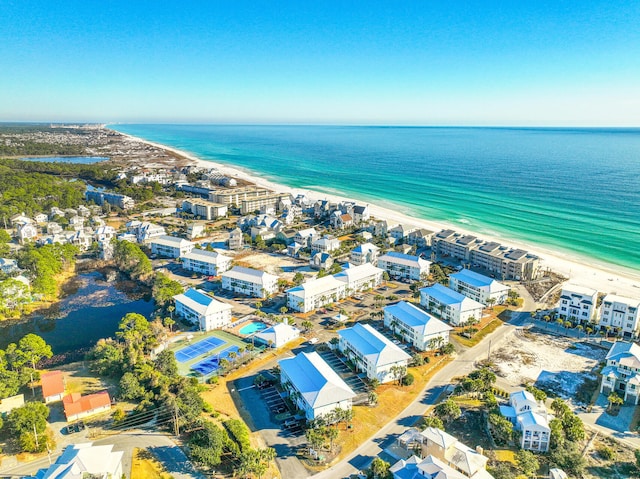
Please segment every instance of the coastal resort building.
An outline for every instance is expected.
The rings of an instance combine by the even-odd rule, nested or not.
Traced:
[[[379,248],[371,243],[365,243],[358,246],[351,251],[350,256],[350,261],[353,265],[357,266],[366,263],[377,264],[379,252]]]
[[[550,437],[551,433],[549,425],[549,416],[543,403],[535,400],[534,395],[524,389],[510,394],[509,401],[509,405],[500,405],[500,411],[503,416],[511,421],[514,425],[515,429],[521,432],[520,440],[522,449],[540,452],[547,452],[549,447]]]
[[[191,251],[180,256],[183,269],[197,273],[212,276],[218,276],[231,268],[232,262],[232,258],[229,257],[215,251],[210,251],[194,248]]]
[[[259,298],[265,298],[274,294],[278,291],[278,277],[263,271],[242,267],[236,266],[230,270],[222,273],[222,288],[231,291],[248,296]]]
[[[391,278],[412,281],[417,281],[425,279],[429,275],[430,267],[430,262],[419,257],[396,252],[390,252],[378,258],[377,266],[387,272]]]
[[[130,197],[125,195],[94,190],[87,190],[85,193],[85,198],[88,202],[92,201],[96,204],[101,206],[108,202],[111,206],[116,206],[124,210],[130,209],[135,207],[135,201]]]
[[[270,347],[279,348],[300,337],[300,330],[283,322],[284,323],[278,323],[260,331],[254,335],[254,339]]]
[[[195,244],[185,239],[171,236],[160,236],[155,238],[150,241],[151,251],[153,255],[171,258],[178,258],[192,251]]]
[[[211,202],[206,200],[189,198],[191,199],[184,200],[182,204],[182,212],[190,213],[197,217],[207,220],[212,220],[226,216],[228,209],[227,205]]]
[[[622,336],[626,338],[637,338],[639,334],[640,312],[640,300],[609,294],[603,298],[600,310],[599,321],[599,325],[603,330],[609,328],[618,334],[622,332]]]
[[[453,290],[471,299],[484,305],[503,304],[507,301],[510,288],[494,279],[472,271],[467,269],[462,270],[449,276],[449,287]]]
[[[456,326],[465,325],[471,317],[479,321],[482,317],[482,313],[484,306],[480,303],[471,299],[440,284],[437,283],[432,286],[420,290],[420,304],[430,312],[435,312],[439,314],[440,318],[447,321]]]
[[[230,250],[238,250],[243,248],[244,241],[243,236],[242,230],[239,228],[235,228],[229,233],[228,246]]]
[[[313,311],[321,307],[345,298],[347,284],[337,279],[333,276],[326,276],[321,278],[311,280],[289,289],[286,291],[287,299],[287,307],[291,310],[303,313]]]
[[[199,326],[200,331],[209,331],[215,329],[219,329],[230,324],[232,317],[232,306],[228,304],[218,301],[201,290],[190,288],[185,293],[174,296],[175,308],[175,313],[188,321]]]
[[[45,469],[40,469],[35,476],[30,476],[25,479],[114,479],[124,477],[122,463],[124,452],[120,451],[113,451],[113,445],[103,445],[95,446],[91,443],[81,443],[66,446],[64,450],[54,463]]]
[[[41,384],[43,399],[46,404],[62,400],[65,392],[65,386],[64,377],[62,371],[58,370],[42,373],[41,374]]]
[[[111,398],[106,390],[96,393],[83,396],[78,393],[74,393],[64,396],[63,401],[64,410],[67,422],[72,422],[83,419],[87,417],[110,411],[111,407]]]
[[[394,366],[401,366],[406,367],[411,357],[388,339],[369,325],[363,325],[357,322],[353,327],[340,330],[338,334],[339,339],[338,348],[348,359],[354,362],[356,369],[365,372],[369,380],[377,379],[382,384],[398,379],[391,370]]]
[[[640,346],[634,343],[621,341],[618,341],[613,344],[606,357],[606,365],[601,372],[602,377],[600,389],[601,393],[608,395],[614,392],[624,399],[625,402],[637,405],[640,397]]]
[[[281,372],[281,383],[284,389],[289,392],[289,398],[299,409],[303,411],[307,420],[312,420],[325,415],[338,408],[348,410],[352,408],[352,401],[356,394],[321,357],[317,352],[301,353],[291,358],[282,359],[278,362]]]
[[[483,479],[489,479],[493,477],[485,470],[489,459],[479,451],[470,447],[459,441],[453,436],[438,428],[429,427],[422,431],[413,428],[409,429],[397,438],[397,444],[400,448],[418,459],[417,463],[421,463],[421,458],[433,457],[454,470],[464,478]]]
[[[421,351],[426,351],[436,349],[449,343],[449,335],[452,328],[447,324],[414,305],[405,301],[401,301],[393,305],[388,306],[384,308],[384,325],[388,328],[395,334],[399,334],[404,340],[409,342],[417,349]]]
[[[572,284],[565,284],[562,289],[558,307],[558,313],[562,318],[583,321],[587,322],[594,317],[596,309],[598,292],[594,289]]]
[[[335,275],[335,278],[345,282],[347,286],[346,291],[347,296],[349,296],[353,293],[362,291],[379,286],[381,284],[384,271],[370,263],[366,263],[361,265],[347,268]]]

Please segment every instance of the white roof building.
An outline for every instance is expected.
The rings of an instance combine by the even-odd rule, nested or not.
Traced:
[[[640,397],[640,346],[634,343],[621,341],[617,341],[612,346],[606,357],[606,365],[601,372],[602,378],[600,392],[608,394],[615,392],[625,400],[637,405]]]
[[[377,265],[388,273],[391,278],[408,280],[412,281],[416,281],[424,279],[424,277],[429,275],[431,262],[416,256],[395,252],[390,252],[378,258]]]
[[[123,475],[122,466],[123,451],[113,452],[113,445],[105,445],[95,446],[91,443],[82,443],[67,446],[60,457],[46,469],[42,469],[31,479],[85,479],[89,477],[99,479],[112,479],[119,478]]]
[[[276,294],[278,287],[278,277],[263,271],[254,269],[236,266],[232,269],[222,274],[222,288],[228,290],[253,297],[264,298],[269,295]]]
[[[355,363],[358,369],[364,371],[369,379],[377,379],[381,384],[396,380],[390,369],[395,366],[407,366],[410,356],[384,336],[369,325],[364,325],[357,323],[352,327],[338,331],[340,351]]]
[[[261,331],[260,331],[254,335],[255,339],[260,341],[275,348],[279,348],[290,342],[300,337],[300,330],[285,323],[278,323]]]
[[[199,325],[200,330],[207,331],[214,329],[218,329],[230,324],[232,313],[232,306],[228,304],[218,301],[201,290],[190,288],[185,293],[174,296],[176,310],[175,313],[191,322]]]
[[[359,265],[367,263],[377,264],[379,249],[378,247],[371,243],[365,243],[358,246],[351,251],[350,258],[350,262],[355,265]]]
[[[336,250],[340,249],[340,240],[330,235],[326,235],[321,238],[314,240],[311,245],[312,252],[322,252],[329,253]]]
[[[416,348],[423,351],[434,349],[449,343],[449,335],[452,328],[447,324],[412,304],[407,302],[402,301],[392,305],[388,306],[384,308],[384,324],[394,332],[401,335],[405,340],[410,342]]]
[[[211,276],[217,276],[226,271],[231,267],[232,262],[232,258],[229,257],[215,251],[209,251],[195,248],[180,257],[184,269],[190,271]]]
[[[612,294],[608,294],[603,298],[600,310],[599,321],[599,325],[603,328],[611,327],[616,332],[621,332],[625,338],[637,338],[640,332],[640,300],[625,297]]]
[[[461,325],[467,323],[471,317],[479,320],[482,318],[483,304],[473,300],[438,283],[431,286],[420,290],[420,304],[431,312],[437,312],[441,318],[450,322],[455,325]]]
[[[150,240],[151,250],[152,254],[173,258],[178,258],[192,251],[195,245],[194,243],[182,238],[171,236],[158,236]]]
[[[336,280],[344,281],[347,285],[347,293],[361,291],[378,286],[382,283],[383,270],[369,263],[363,263],[365,264],[350,267],[335,275]]]
[[[337,408],[346,409],[351,409],[355,394],[351,389],[338,375],[315,351],[311,353],[301,353],[292,358],[283,359],[278,362],[281,370],[281,383],[291,393],[290,398],[305,414],[309,421],[329,413]]]
[[[504,304],[508,298],[510,288],[494,279],[467,269],[462,270],[449,276],[449,287],[453,290],[466,296],[467,297],[484,305],[493,304]]]
[[[534,395],[525,390],[510,393],[510,406],[500,406],[500,410],[501,414],[512,422],[517,430],[522,431],[521,440],[521,447],[524,449],[542,452],[546,452],[549,448],[550,438],[549,416],[544,405],[535,400]]]
[[[567,283],[563,286],[558,307],[558,313],[564,318],[571,318],[583,321],[588,321],[593,317],[596,310],[597,300],[597,290],[579,285]]]
[[[286,291],[287,297],[287,305],[289,309],[304,313],[312,311],[330,303],[337,301],[344,298],[347,285],[344,281],[340,281],[333,276],[326,276],[321,278],[315,279],[294,287]]]

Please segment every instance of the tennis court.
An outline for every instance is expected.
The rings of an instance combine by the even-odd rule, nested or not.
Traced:
[[[231,352],[237,353],[239,350],[239,346],[233,345],[213,355],[198,362],[191,366],[191,369],[203,375],[207,375],[215,371],[219,368],[219,364],[220,360],[228,358]]]
[[[226,343],[224,340],[212,336],[197,342],[180,350],[175,353],[175,357],[178,362],[186,362],[197,357],[222,345]]]

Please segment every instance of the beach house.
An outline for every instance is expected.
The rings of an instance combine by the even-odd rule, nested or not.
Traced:
[[[363,325],[357,322],[353,327],[340,330],[338,334],[339,341],[338,348],[345,356],[355,364],[357,370],[365,372],[369,380],[375,379],[382,383],[398,380],[391,369],[395,366],[406,367],[410,359],[409,355],[388,339],[369,325]]]
[[[291,358],[281,359],[278,363],[281,371],[280,378],[283,388],[289,392],[289,398],[299,409],[303,411],[307,420],[312,420],[330,413],[337,408],[352,409],[352,400],[356,395],[352,390],[324,360],[317,352],[310,353],[301,353]]]
[[[510,288],[494,279],[472,271],[467,269],[462,270],[449,276],[449,287],[453,290],[471,299],[484,305],[503,304],[507,301]]]
[[[482,317],[483,305],[438,283],[431,286],[420,290],[420,304],[430,312],[436,312],[442,319],[447,321],[456,326],[465,324],[472,318],[479,321]]]
[[[350,261],[353,265],[357,266],[366,263],[377,264],[379,253],[379,248],[371,243],[364,243],[351,250],[350,257]]]
[[[284,323],[278,323],[260,331],[254,335],[254,339],[264,344],[274,348],[279,348],[300,337],[300,330],[283,322]]]
[[[174,296],[175,308],[176,314],[195,324],[198,324],[200,331],[207,331],[221,328],[230,324],[232,316],[232,306],[228,304],[218,301],[201,290],[190,288],[185,293]]]
[[[412,281],[417,281],[425,279],[429,274],[431,262],[416,256],[395,252],[391,252],[379,257],[377,263],[378,267],[387,272],[391,278]]]
[[[291,310],[297,311],[303,313],[307,313],[323,306],[345,298],[346,290],[347,286],[345,282],[337,279],[333,276],[327,276],[320,278],[308,281],[302,284],[286,290],[287,300],[287,307]]]
[[[232,262],[232,258],[229,257],[215,251],[209,251],[195,248],[180,257],[183,269],[200,274],[204,274],[210,276],[218,276],[231,268]]]
[[[67,422],[72,422],[111,410],[111,400],[107,390],[96,393],[83,396],[79,393],[74,393],[64,396],[62,401]]]
[[[226,290],[253,297],[262,298],[275,294],[278,289],[278,277],[263,271],[237,266],[232,269],[222,274],[222,288]]]
[[[320,252],[327,253],[340,249],[340,240],[331,235],[326,235],[321,238],[317,239],[312,242],[311,247],[312,253]]]
[[[178,258],[192,251],[195,245],[191,242],[182,238],[171,236],[159,236],[150,240],[151,252],[154,255],[171,258]]]
[[[621,341],[618,341],[613,344],[606,357],[606,365],[601,372],[602,377],[600,389],[601,393],[608,394],[615,392],[626,401],[637,405],[640,397],[640,346],[634,343]]]
[[[410,245],[414,245],[418,248],[427,248],[431,247],[433,239],[435,235],[435,232],[422,228],[412,231],[408,234],[406,239],[406,243]]]
[[[520,442],[520,448],[540,452],[546,452],[549,447],[550,437],[551,433],[549,425],[550,418],[543,403],[536,400],[532,393],[525,390],[520,390],[510,394],[509,401],[509,405],[501,405],[499,409],[502,415],[513,423],[516,430],[521,431]]]
[[[54,463],[49,465],[46,469],[40,469],[35,476],[26,477],[26,479],[117,479],[124,477],[122,463],[124,452],[120,451],[113,451],[114,445],[101,445],[95,446],[91,443],[81,443],[66,446],[61,454]]]
[[[317,231],[313,228],[307,228],[298,231],[294,237],[294,241],[299,244],[303,247],[310,247],[313,241],[318,235]]]
[[[243,248],[243,244],[244,242],[242,230],[239,228],[235,228],[229,233],[228,244],[228,248],[231,250],[238,250]]]
[[[565,284],[562,289],[557,310],[559,315],[565,319],[570,319],[582,321],[588,321],[593,318],[596,310],[598,292],[594,289],[573,284]]]
[[[637,338],[639,334],[640,320],[640,300],[625,297],[612,294],[608,294],[603,299],[600,309],[599,322],[599,326],[604,329],[611,328],[614,332],[618,333],[622,332],[622,336],[626,338]]]
[[[60,401],[64,398],[65,386],[64,377],[62,371],[57,370],[48,372],[41,373],[41,385],[42,393],[45,404],[48,404],[52,402]]]
[[[394,334],[399,334],[404,340],[409,342],[417,349],[423,351],[432,350],[449,343],[449,334],[452,329],[450,326],[414,305],[407,302],[401,301],[393,305],[388,306],[384,308],[384,324],[387,328],[391,329]]]

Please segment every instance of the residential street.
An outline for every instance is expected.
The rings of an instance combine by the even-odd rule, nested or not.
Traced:
[[[373,437],[364,443],[349,456],[338,464],[312,477],[316,479],[333,479],[346,477],[368,467],[371,461],[377,456],[402,433],[424,415],[428,408],[438,403],[440,396],[453,377],[465,375],[472,371],[477,360],[486,357],[490,349],[496,348],[513,333],[516,328],[520,327],[530,319],[530,312],[516,312],[510,322],[500,327],[490,334],[478,345],[459,354],[454,360],[439,371],[426,386],[425,390],[400,414]]]

